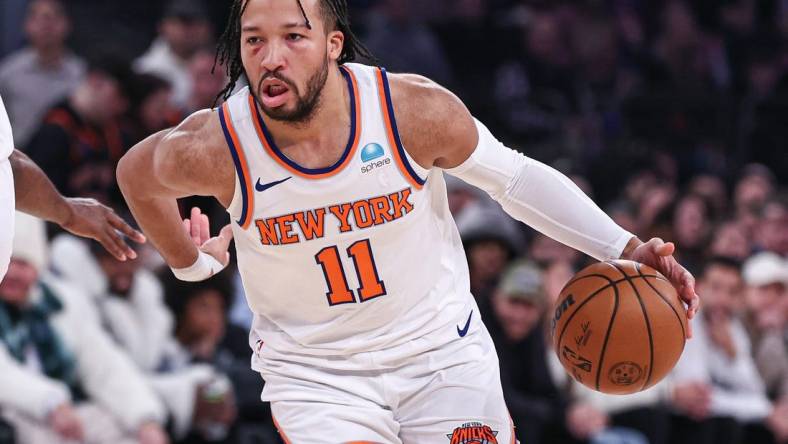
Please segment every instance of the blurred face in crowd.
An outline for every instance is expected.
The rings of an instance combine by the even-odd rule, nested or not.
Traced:
[[[200,51],[193,56],[189,65],[190,74],[192,79],[192,90],[190,102],[192,106],[195,110],[200,109],[211,108],[218,94],[224,87],[226,80],[222,67],[219,67],[212,73],[215,58],[213,53],[205,51]]]
[[[92,123],[98,125],[102,125],[121,117],[127,110],[129,105],[128,101],[122,92],[119,82],[113,78],[101,72],[90,72],[86,80],[88,88],[92,94],[87,95],[88,99],[87,106],[82,111],[88,113],[84,117]]]
[[[4,278],[0,284],[0,300],[9,304],[21,307],[26,304],[32,288],[37,281],[38,277],[38,273],[35,267],[25,261],[12,258],[10,262],[8,270]]]
[[[141,261],[138,259],[123,261],[119,261],[112,256],[107,254],[99,253],[101,254],[97,259],[102,270],[107,278],[109,286],[109,291],[113,294],[122,296],[126,296],[132,288],[134,280],[134,276],[141,266]]]
[[[642,171],[630,177],[625,188],[625,194],[628,200],[632,203],[640,203],[649,192],[657,183],[657,179],[654,173],[650,171]]]
[[[728,222],[719,226],[714,233],[709,250],[710,255],[715,256],[731,257],[743,261],[750,255],[751,251],[750,241],[746,230],[742,225],[735,222]]]
[[[679,247],[697,247],[701,245],[706,237],[709,225],[707,218],[705,203],[699,197],[693,196],[683,198],[678,204],[674,217],[674,230]]]
[[[708,315],[722,315],[730,318],[740,311],[743,301],[743,283],[741,275],[738,269],[730,266],[719,264],[714,264],[707,267],[697,284],[697,293],[703,295],[703,311]]]
[[[62,49],[70,29],[69,21],[62,6],[59,2],[52,0],[35,0],[30,5],[25,23],[25,30],[32,46],[39,50],[45,50]]]
[[[507,263],[509,256],[508,250],[501,242],[492,240],[474,242],[467,250],[471,273],[475,280],[485,281],[497,278],[503,270]]]
[[[163,20],[160,26],[160,33],[173,51],[179,57],[184,60],[189,59],[199,48],[203,47],[211,41],[212,37],[212,29],[210,24],[206,19],[175,17],[168,17]]]
[[[529,29],[526,34],[526,46],[530,55],[536,59],[547,63],[551,65],[562,66],[569,62],[569,55],[567,46],[558,16],[555,13],[547,12],[535,14]]]
[[[309,121],[320,104],[322,93],[328,78],[329,69],[340,56],[345,39],[341,32],[327,30],[320,5],[321,0],[302,0],[304,10],[313,29],[307,29],[303,15],[296,1],[266,0],[250,0],[241,19],[242,34],[241,39],[241,54],[245,71],[250,83],[250,88],[263,112],[271,119],[289,123],[301,123]]]
[[[788,255],[788,209],[783,203],[777,202],[772,202],[765,205],[756,233],[756,235],[759,245],[768,250],[784,256]]]
[[[170,88],[161,88],[148,96],[143,102],[140,107],[139,113],[139,117],[142,124],[147,133],[153,133],[165,129],[169,126],[168,113],[167,111],[170,107],[172,93]]]
[[[742,212],[756,212],[764,204],[773,191],[773,187],[769,179],[759,174],[751,174],[742,178],[737,184],[734,191],[734,200],[737,211]]]
[[[517,342],[524,339],[539,325],[542,314],[542,308],[530,301],[516,297],[505,295],[499,292],[495,294],[493,301],[494,311],[508,339],[513,342]]]
[[[694,177],[688,188],[688,192],[702,197],[713,206],[717,214],[722,214],[727,206],[727,193],[725,185],[721,178],[709,175],[702,175]]]
[[[215,290],[203,290],[192,297],[186,305],[179,326],[179,339],[187,345],[208,340],[216,344],[224,335],[226,323],[226,309],[224,300],[219,292]]]
[[[666,34],[670,35],[673,41],[680,45],[694,43],[697,36],[697,30],[694,18],[687,4],[682,1],[671,1],[668,5],[664,13],[664,30]]]
[[[748,309],[755,313],[762,313],[772,311],[780,311],[788,308],[788,289],[785,283],[776,282],[770,284],[758,286],[748,286],[746,293],[746,300]]]
[[[566,284],[574,275],[575,271],[569,262],[565,261],[555,261],[549,264],[543,273],[543,284],[546,294],[549,306],[553,306],[558,299],[561,291]]]

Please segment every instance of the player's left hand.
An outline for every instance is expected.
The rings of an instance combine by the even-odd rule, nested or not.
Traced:
[[[65,221],[61,224],[62,228],[76,235],[96,240],[109,252],[120,261],[137,258],[137,253],[122,239],[121,234],[138,243],[144,243],[146,240],[143,234],[135,230],[130,226],[110,208],[93,199],[79,198],[67,198],[66,202],[68,206],[69,214]]]
[[[645,243],[641,242],[630,251],[625,251],[621,258],[645,264],[655,269],[668,278],[676,289],[680,297],[688,305],[687,318],[691,320],[699,309],[700,299],[695,290],[695,279],[690,272],[678,263],[674,257],[675,245],[671,242],[665,242],[659,238],[654,238]],[[687,337],[692,338],[691,323],[688,323]]]
[[[210,237],[210,222],[208,216],[202,213],[199,208],[195,207],[191,211],[190,217],[183,220],[183,226],[186,232],[191,236],[193,244],[202,251],[212,256],[226,267],[231,259],[228,250],[233,237],[232,227],[228,224],[221,229],[219,235],[215,237]]]

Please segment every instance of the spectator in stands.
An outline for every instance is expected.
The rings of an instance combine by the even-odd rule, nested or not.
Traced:
[[[365,43],[375,57],[380,58],[380,64],[393,72],[411,72],[423,75],[443,85],[451,85],[452,75],[447,57],[438,39],[430,27],[413,13],[420,0],[382,0],[365,15],[364,22],[366,32],[364,38]]]
[[[487,320],[500,360],[502,384],[507,405],[517,428],[517,438],[523,443],[540,443],[556,418],[563,418],[565,406],[557,388],[552,382],[545,357],[547,356],[545,332],[543,327],[548,298],[543,287],[542,272],[537,266],[529,263],[517,262],[508,268],[494,294],[492,301],[494,319]]]
[[[90,296],[94,310],[92,314],[114,340],[133,361],[165,405],[172,420],[172,431],[176,439],[185,437],[201,417],[198,410],[203,389],[217,374],[211,365],[180,365],[179,350],[174,335],[173,317],[164,301],[163,290],[158,278],[150,271],[142,267],[144,257],[122,263],[103,251],[94,243],[88,243],[69,235],[60,235],[54,241],[52,247],[53,256],[52,265],[57,272]]]
[[[261,377],[248,366],[251,353],[248,331],[228,322],[228,312],[234,296],[234,277],[231,270],[227,270],[205,281],[199,282],[185,282],[177,280],[167,268],[160,275],[164,283],[166,299],[175,316],[175,333],[180,350],[179,359],[184,363],[206,363],[212,365],[231,382],[230,391],[212,402],[203,403],[208,418],[195,426],[204,439],[211,428],[226,428],[228,442],[235,442],[246,436],[256,436],[271,437],[275,436],[269,408],[259,400],[264,385]],[[188,439],[197,439],[193,434]],[[256,348],[263,344],[254,344]]]
[[[32,443],[82,442],[91,444],[122,443],[163,444],[169,441],[161,426],[166,416],[164,408],[131,362],[89,316],[89,301],[81,291],[49,276],[42,276],[46,268],[47,250],[43,222],[18,213],[11,263],[7,274],[0,285],[0,409],[4,418],[15,428],[19,442]]]
[[[712,236],[710,245],[705,253],[709,256],[720,256],[732,258],[738,261],[743,261],[749,257],[752,251],[752,244],[749,233],[741,224],[734,220],[730,220],[717,225]]]
[[[576,86],[571,67],[572,60],[569,42],[569,28],[562,23],[562,18],[555,8],[545,8],[545,10],[533,11],[527,27],[519,33],[523,42],[524,51],[501,65],[495,74],[494,85],[494,97],[499,119],[505,124],[507,132],[518,135],[518,139],[528,144],[543,142],[553,138],[560,137],[570,117],[577,112]]]
[[[136,60],[134,67],[137,72],[155,74],[167,80],[173,87],[173,105],[181,109],[187,108],[192,86],[192,81],[189,70],[189,64],[193,55],[201,48],[209,44],[212,38],[212,27],[210,23],[207,10],[203,0],[170,0],[166,7],[165,12],[159,27],[159,36],[146,53]]]
[[[116,188],[114,172],[117,162],[124,153],[125,149],[118,119],[129,109],[128,87],[131,74],[125,62],[108,55],[98,58],[90,64],[86,78],[67,99],[54,107],[46,115],[42,125],[36,132],[28,146],[28,154],[49,177],[61,193],[95,198],[105,204],[110,202]]]
[[[779,254],[784,258],[788,258],[788,194],[784,193],[782,195],[776,196],[766,201],[760,213],[760,218],[757,224],[756,241],[759,248]]]
[[[682,265],[691,270],[697,270],[703,261],[706,246],[710,236],[714,221],[710,219],[708,206],[705,200],[699,196],[687,195],[677,201],[673,212],[672,225],[672,231],[673,235],[667,238],[673,239],[680,248],[677,254]]]
[[[214,68],[215,54],[213,50],[208,48],[202,48],[193,55],[189,63],[189,70],[192,84],[187,107],[183,110],[186,115],[202,109],[209,109],[214,107],[219,93],[226,84],[226,79],[223,67],[218,65]]]
[[[672,403],[677,415],[674,419],[671,443],[713,444],[738,443],[754,444],[775,442],[771,430],[783,430],[788,417],[781,409],[774,409],[766,395],[765,388],[751,353],[751,344],[746,331],[739,318],[744,303],[743,284],[739,263],[731,259],[713,258],[707,261],[698,277],[697,291],[704,296],[704,309],[700,318],[693,323],[694,337],[687,343],[683,354],[673,373]]]
[[[132,145],[159,131],[176,126],[182,118],[181,112],[171,105],[172,87],[167,81],[154,74],[138,74],[132,77],[130,100],[130,108],[128,114],[128,126],[127,131]]]
[[[752,257],[745,262],[743,269],[743,275],[747,286],[746,301],[750,331],[753,343],[753,350],[756,363],[764,381],[767,393],[773,401],[788,400],[788,261],[773,253],[763,252]]]
[[[24,27],[30,45],[10,55],[0,63],[0,94],[5,102],[14,131],[14,138],[18,147],[24,149],[38,127],[45,114],[51,107],[71,94],[81,81],[86,70],[82,60],[70,52],[65,43],[70,30],[70,22],[61,0],[34,0],[29,5]]]
[[[744,167],[742,173],[733,190],[733,201],[735,213],[735,217],[751,232],[755,232],[757,228],[756,226],[762,207],[771,196],[774,190],[774,177],[771,171],[767,167],[757,164],[752,164]]]
[[[475,298],[480,309],[482,318],[486,321],[492,318],[490,302],[492,293],[496,286],[501,275],[509,262],[519,254],[523,246],[523,237],[520,223],[515,221],[503,212],[500,206],[478,203],[470,206],[456,220],[460,235],[464,246],[469,267],[471,291]]]

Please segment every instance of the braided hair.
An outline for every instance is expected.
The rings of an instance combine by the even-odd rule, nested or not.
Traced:
[[[216,62],[225,66],[226,73],[229,79],[228,83],[218,95],[217,100],[221,99],[226,100],[232,93],[238,80],[245,72],[241,56],[241,18],[250,0],[233,0],[227,24],[218,44],[214,67],[216,69]],[[374,59],[370,52],[360,41],[352,31],[350,25],[350,16],[346,0],[319,0],[320,6],[326,29],[337,30],[343,33],[345,38],[343,48],[337,63],[342,64],[353,61],[359,56],[372,60]],[[296,0],[308,28],[313,29],[300,0]]]

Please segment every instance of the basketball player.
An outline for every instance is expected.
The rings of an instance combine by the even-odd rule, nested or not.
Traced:
[[[144,236],[131,228],[110,209],[91,199],[65,198],[59,194],[53,185],[40,169],[24,154],[14,149],[11,126],[1,96],[0,98],[0,281],[5,274],[9,263],[14,232],[14,211],[19,210],[58,224],[71,233],[97,240],[118,259],[124,261],[128,258],[136,258],[136,253],[118,236],[117,229],[135,242],[144,242]]]
[[[449,212],[443,173],[454,175],[488,192],[511,216],[598,259],[630,258],[659,268],[679,288],[692,316],[699,305],[692,276],[672,259],[673,245],[656,239],[644,244],[614,223],[563,175],[500,144],[453,94],[420,76],[391,74],[377,68],[348,62],[366,52],[350,31],[345,0],[235,0],[220,50],[231,77],[228,93],[243,74],[250,85],[230,97],[220,109],[196,112],[175,129],[155,134],[132,149],[120,163],[117,179],[140,226],[181,280],[204,280],[228,264],[228,244],[234,236],[242,282],[255,319],[250,341],[254,351],[253,366],[266,380],[263,399],[271,402],[273,414],[286,443],[380,442],[385,443],[512,443],[514,436],[502,393],[496,353],[470,293],[467,265],[459,235]],[[208,239],[207,218],[196,210],[182,225],[175,199],[192,195],[215,196],[233,218],[217,238]]]

